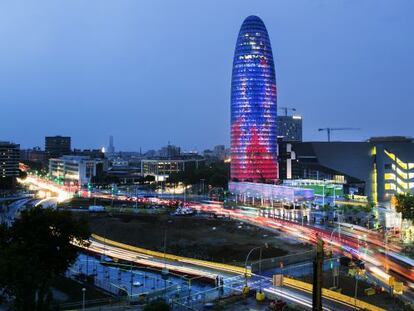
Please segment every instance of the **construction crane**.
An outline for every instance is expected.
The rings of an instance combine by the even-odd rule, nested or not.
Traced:
[[[286,117],[287,115],[288,117],[288,111],[292,111],[292,112],[296,111],[296,108],[288,107],[278,107],[278,109],[284,111]]]
[[[353,128],[349,127],[347,128],[343,127],[345,128],[319,128],[318,131],[326,131],[327,133],[328,142],[332,141],[331,140],[331,131],[354,130],[360,130],[360,128]]]

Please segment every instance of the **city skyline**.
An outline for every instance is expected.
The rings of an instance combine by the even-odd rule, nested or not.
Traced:
[[[326,133],[318,133],[316,128],[350,126],[360,127],[362,131],[335,133],[333,140],[361,140],[380,135],[411,135],[410,118],[414,108],[410,104],[414,94],[410,84],[414,65],[410,60],[414,50],[411,30],[414,26],[409,13],[414,6],[412,2],[400,0],[390,4],[382,1],[340,2],[333,3],[300,1],[296,3],[266,1],[252,5],[244,1],[198,3],[180,1],[175,4],[157,2],[147,3],[74,2],[55,6],[51,0],[40,4],[27,4],[24,11],[11,1],[1,3],[0,18],[7,27],[1,27],[2,47],[0,82],[0,99],[5,117],[0,126],[1,140],[12,140],[24,148],[43,145],[44,136],[55,135],[71,136],[75,147],[84,148],[107,146],[108,135],[115,135],[117,150],[156,149],[169,141],[186,149],[202,150],[218,144],[229,145],[229,110],[232,57],[236,33],[245,16],[255,14],[265,20],[274,46],[280,106],[294,106],[304,118],[304,140],[326,140]]]

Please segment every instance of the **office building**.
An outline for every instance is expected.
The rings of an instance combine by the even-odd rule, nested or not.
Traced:
[[[199,156],[189,158],[185,157],[181,157],[173,159],[169,158],[145,159],[141,160],[141,174],[144,176],[150,175],[155,177],[155,180],[159,182],[166,180],[170,174],[175,173],[182,172],[199,168],[205,165],[205,159]]]
[[[222,161],[225,160],[228,153],[228,151],[224,145],[216,145],[213,150],[213,154],[217,159]]]
[[[75,155],[86,156],[90,157],[91,158],[96,158],[103,159],[105,158],[105,154],[103,153],[101,149],[77,149],[75,148],[71,154]]]
[[[31,149],[24,149],[20,150],[20,160],[22,161],[35,162],[37,163],[44,164],[46,160],[46,155],[45,151],[41,150],[40,147],[35,147]]]
[[[72,155],[83,156],[90,157],[88,158],[95,159],[99,159],[102,161],[103,165],[103,170],[106,171],[108,170],[109,166],[109,162],[108,158],[105,157],[105,153],[100,149],[77,149],[75,148],[72,153]]]
[[[20,145],[5,141],[0,141],[0,189],[10,189],[15,187],[16,179],[19,175],[19,166],[20,150],[19,152]]]
[[[277,97],[275,71],[270,40],[265,26],[262,20],[256,16],[249,16],[244,21],[239,32],[234,55],[231,92],[231,180],[236,181],[269,182],[275,182],[278,178],[277,157]]]
[[[159,150],[158,154],[160,157],[169,158],[179,157],[181,153],[181,148],[173,145],[168,144],[167,146],[163,147]]]
[[[227,158],[229,154],[229,150],[223,145],[217,145],[215,146],[214,146],[213,150],[207,149],[203,151],[203,156],[211,162],[216,161],[223,161]]]
[[[113,136],[111,136],[113,135],[109,136],[109,144],[107,149],[107,153],[109,154],[113,154],[115,151],[114,143],[113,140]]]
[[[289,116],[277,116],[277,120],[278,138],[288,142],[302,142],[302,117],[297,115]]]
[[[104,169],[104,163],[103,159],[93,159],[88,156],[70,155],[65,155],[59,158],[53,158],[49,159],[49,175],[57,182],[67,185],[83,186],[89,183],[89,182],[93,182],[94,178],[98,178],[103,175]]]
[[[55,136],[47,136],[49,137],[45,137],[45,151],[48,158],[57,158],[62,156],[71,154],[71,137]]]
[[[414,144],[413,139],[405,137],[375,137],[363,142],[309,142],[295,143],[279,142],[280,153],[279,157],[280,179],[299,179],[330,180],[344,185],[344,192],[365,195],[374,203],[380,203],[389,202],[393,196],[399,193],[407,193],[414,194]]]

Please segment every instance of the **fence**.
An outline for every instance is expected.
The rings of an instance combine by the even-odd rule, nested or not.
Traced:
[[[269,258],[257,261],[251,262],[251,270],[254,274],[260,271],[269,271],[273,274],[282,273],[286,274],[289,270],[289,266],[293,267],[297,267],[302,264],[302,265],[309,264],[315,256],[316,252],[312,250],[306,252],[284,256]]]
[[[138,302],[143,302],[161,297],[169,296],[179,288],[185,287],[188,281],[183,279],[183,277],[170,274],[168,275],[169,279],[163,279],[158,271],[154,272],[133,269],[130,265],[111,263],[111,266],[101,263],[95,259],[84,259],[85,255],[81,255],[77,262],[66,272],[66,276],[72,278],[82,281],[87,281],[97,287],[118,297],[123,297],[131,303]]]
[[[187,294],[183,294],[176,298],[171,301],[171,306],[174,311],[197,310],[201,310],[207,304],[211,304],[218,299],[223,299],[231,297],[238,297],[241,295],[242,291],[245,281],[244,277],[240,276],[236,276],[234,277],[226,278],[222,280],[222,285],[220,285],[210,289],[202,291],[191,291]]]

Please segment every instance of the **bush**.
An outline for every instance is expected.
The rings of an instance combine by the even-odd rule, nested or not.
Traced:
[[[170,310],[170,306],[162,299],[158,299],[156,300],[151,302],[144,307],[144,311],[168,311]]]

